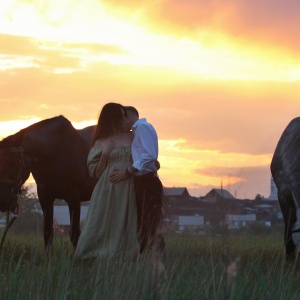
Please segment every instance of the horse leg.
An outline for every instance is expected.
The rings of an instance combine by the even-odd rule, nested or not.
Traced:
[[[69,233],[70,239],[72,243],[74,248],[76,248],[79,237],[81,232],[80,229],[80,201],[74,201],[74,198],[73,201],[67,201],[69,209],[70,219],[70,229]]]
[[[278,198],[279,202],[282,212],[285,225],[284,240],[285,249],[285,253],[287,257],[292,257],[295,253],[295,249],[296,247],[292,237],[292,227],[296,220],[296,213],[295,208],[293,202],[292,196],[290,192],[283,192],[279,190],[278,191]]]
[[[42,198],[40,198],[40,202],[43,212],[43,227],[44,239],[45,247],[48,248],[51,246],[53,238],[53,206],[54,200],[50,200],[48,199],[46,200]]]

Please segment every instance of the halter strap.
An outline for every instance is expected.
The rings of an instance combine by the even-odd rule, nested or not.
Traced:
[[[15,179],[5,178],[0,178],[0,183],[9,184],[14,186],[12,190],[12,193],[14,193],[15,189],[20,189],[22,185],[22,180],[21,176],[22,174],[22,170],[25,164],[24,159],[24,149],[21,147],[12,147],[8,148],[4,148],[0,149],[0,153],[3,152],[9,152],[18,153],[20,154],[18,168],[17,174]]]

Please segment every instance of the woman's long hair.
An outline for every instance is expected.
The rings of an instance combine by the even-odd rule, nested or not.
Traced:
[[[113,135],[117,132],[122,130],[123,115],[123,111],[125,114],[125,107],[120,104],[111,102],[104,105],[100,113],[98,120],[97,126],[94,135],[93,140],[93,144],[94,146],[95,141],[99,139],[104,139],[109,137]]]

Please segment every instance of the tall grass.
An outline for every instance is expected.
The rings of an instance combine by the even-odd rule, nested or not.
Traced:
[[[282,237],[270,236],[242,237],[238,236],[212,237],[199,237],[186,234],[178,236],[170,235],[166,237],[167,255],[164,273],[160,273],[153,267],[150,254],[135,261],[124,261],[120,258],[92,260],[84,262],[73,260],[73,250],[67,238],[56,238],[50,251],[45,252],[41,237],[8,237],[0,254],[0,299],[98,299],[219,299],[299,299],[300,295],[299,273],[300,267],[299,262],[286,262],[282,242]]]

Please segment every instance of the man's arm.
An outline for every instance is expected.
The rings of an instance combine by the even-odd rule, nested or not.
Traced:
[[[130,166],[126,169],[115,169],[111,175],[109,177],[110,182],[113,183],[117,183],[130,177],[130,176],[134,176],[135,173],[139,171],[138,170],[132,166]],[[158,160],[155,161],[155,166],[157,169],[158,171],[160,168],[160,164]]]

